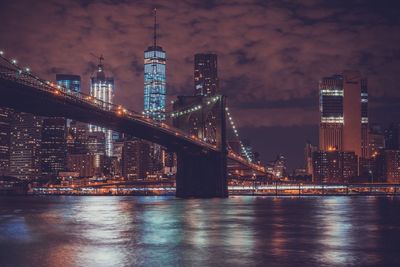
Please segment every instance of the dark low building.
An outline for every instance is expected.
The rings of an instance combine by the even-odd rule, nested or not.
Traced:
[[[331,151],[317,151],[313,153],[313,182],[336,183],[346,183],[350,182],[352,178],[356,177],[358,172],[358,159],[354,152],[346,152],[333,150]]]

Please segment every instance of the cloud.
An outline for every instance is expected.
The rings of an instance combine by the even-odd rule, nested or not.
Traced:
[[[361,1],[357,0],[341,1],[288,1],[235,0],[207,1],[186,0],[180,1],[116,1],[73,1],[53,0],[43,1],[21,0],[17,1],[3,0],[0,12],[0,45],[7,53],[32,68],[34,72],[48,79],[54,79],[57,72],[64,72],[82,75],[84,89],[88,91],[90,75],[94,72],[97,59],[90,54],[104,54],[107,74],[114,76],[116,81],[116,102],[138,111],[143,108],[143,52],[152,42],[152,5],[158,8],[159,43],[167,53],[167,90],[170,101],[178,95],[193,94],[193,54],[200,52],[214,52],[218,54],[220,84],[222,92],[228,96],[229,105],[235,108],[237,124],[256,127],[267,126],[286,126],[318,123],[318,97],[317,88],[319,79],[351,68],[358,69],[369,78],[369,91],[373,97],[399,98],[398,77],[400,70],[400,9],[397,1]],[[260,114],[261,119],[250,119],[254,113]]]

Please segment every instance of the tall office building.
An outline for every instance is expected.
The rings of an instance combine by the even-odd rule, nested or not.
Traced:
[[[79,75],[63,74],[56,74],[56,80],[58,85],[65,87],[68,91],[75,92],[80,92],[81,90],[81,78]]]
[[[11,124],[10,149],[10,175],[25,180],[32,180],[41,178],[40,163],[41,134],[42,124],[42,118],[29,114],[15,112],[12,119]]]
[[[390,150],[395,150],[399,149],[399,133],[398,126],[392,123],[384,132],[385,145],[385,149]]]
[[[71,154],[88,154],[88,144],[87,131],[88,133],[87,125],[84,123],[76,121],[71,121],[69,129],[70,144],[70,146],[68,149],[68,153]]]
[[[217,54],[195,54],[194,59],[194,85],[195,95],[211,96],[215,95],[219,93],[219,85],[217,69]]]
[[[367,80],[362,78],[358,71],[344,71],[342,75],[335,75],[331,77],[327,77],[322,79],[319,84],[320,96],[320,113],[319,146],[320,150],[327,151],[337,150],[342,151],[353,151],[360,158],[369,158],[368,147],[368,103]]]
[[[106,77],[104,70],[104,67],[102,63],[104,59],[102,56],[99,58],[99,62],[97,70],[94,76],[91,78],[90,95],[102,101],[103,108],[107,109],[111,109],[111,105],[109,103],[113,104],[115,86],[114,85],[114,79],[111,77]],[[107,156],[112,156],[113,149],[113,145],[112,140],[113,134],[112,130],[106,129],[105,128],[93,125],[89,125],[90,132],[101,132],[105,133],[105,150]]]
[[[380,127],[376,126],[372,126],[369,131],[368,141],[369,143],[369,154],[371,157],[375,157],[382,152],[385,148],[385,137],[383,132]]]
[[[149,167],[150,157],[150,145],[148,142],[136,139],[137,140],[129,140],[125,141],[123,146],[122,153],[122,175],[125,179],[130,180],[141,179],[145,179],[149,173],[151,171]]]
[[[106,155],[106,149],[105,151],[106,146],[107,138],[104,132],[90,132],[92,133],[88,133],[87,138],[86,145],[87,143],[88,154],[94,156],[94,165],[96,169],[96,173],[100,175],[103,173],[104,156]]]
[[[166,52],[161,48],[163,47],[157,45],[157,32],[156,9],[154,9],[154,29],[153,46],[149,46],[147,50],[144,53],[144,114],[149,117],[155,120],[161,121],[165,120],[166,98]]]
[[[313,173],[313,153],[317,151],[318,149],[317,147],[313,145],[309,142],[307,142],[304,150],[305,162],[305,171],[307,175],[312,175]]]
[[[386,175],[386,181],[389,183],[400,183],[400,151],[398,150],[386,150],[384,153],[386,165],[385,167]]]
[[[12,110],[7,108],[0,108],[0,175],[7,175],[9,171],[10,157],[10,134],[11,126]]]
[[[66,120],[63,118],[45,118],[42,125],[41,148],[41,167],[42,175],[50,177],[57,177],[58,173],[66,169],[67,146],[66,145]]]

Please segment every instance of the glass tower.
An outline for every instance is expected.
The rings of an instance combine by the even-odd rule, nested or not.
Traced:
[[[81,90],[81,78],[79,75],[61,74],[57,74],[56,77],[57,84],[66,88],[67,88],[68,91],[76,92],[80,92]]]
[[[106,77],[104,72],[104,68],[102,63],[103,57],[100,57],[98,67],[95,75],[91,78],[90,95],[97,99],[101,100],[102,105],[104,109],[111,109],[111,105],[113,102],[115,86],[114,85],[114,79],[111,77]],[[105,128],[93,125],[89,125],[89,132],[105,132],[105,150],[107,156],[112,156],[113,147],[112,138],[113,135],[112,130],[105,129]]]
[[[156,23],[156,10],[154,10],[154,41],[153,46],[149,46],[147,50],[144,53],[144,114],[149,117],[155,120],[160,121],[165,120],[166,96],[166,52],[159,46],[157,46]]]

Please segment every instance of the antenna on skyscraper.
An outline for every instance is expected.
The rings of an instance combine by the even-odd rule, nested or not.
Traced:
[[[102,61],[104,61],[104,58],[102,54],[99,56],[91,52],[90,55],[91,55],[99,60],[99,64],[97,65],[102,65]]]
[[[156,19],[157,15],[157,11],[155,7],[153,10],[154,22],[154,37],[153,35],[154,41],[154,48],[156,48],[157,40],[157,17]]]

